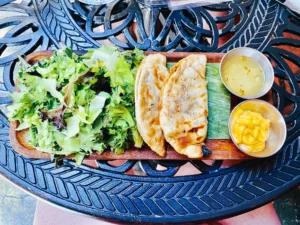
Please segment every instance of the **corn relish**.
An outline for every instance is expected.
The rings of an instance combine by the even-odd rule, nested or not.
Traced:
[[[242,150],[250,153],[255,152],[262,151],[265,147],[265,143],[269,136],[270,124],[270,120],[266,119],[260,114],[249,110],[245,110],[238,108],[234,112],[231,127],[232,134],[235,141],[239,146]]]

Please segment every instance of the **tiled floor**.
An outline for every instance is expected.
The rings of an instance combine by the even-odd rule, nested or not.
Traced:
[[[274,206],[281,221],[283,225],[299,225],[300,223],[300,187],[299,187],[295,189],[291,191],[290,191],[282,197],[277,200],[274,202]]]
[[[34,220],[35,211],[36,205],[36,199],[33,197],[27,194],[10,183],[0,176],[0,225],[32,225]],[[281,221],[282,225],[296,225],[300,224],[300,187],[289,192],[274,203],[275,208]],[[43,222],[38,224],[44,224]],[[62,222],[61,224],[66,224]],[[73,216],[76,214],[72,214]],[[101,222],[98,224],[102,224]]]
[[[32,225],[36,206],[36,199],[13,185],[0,176],[0,225]]]

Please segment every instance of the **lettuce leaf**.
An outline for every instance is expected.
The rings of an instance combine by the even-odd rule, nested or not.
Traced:
[[[105,92],[101,92],[101,93],[91,100],[89,108],[88,123],[88,124],[92,124],[102,111],[104,107],[106,99],[109,98],[109,94]]]
[[[67,137],[72,137],[79,133],[80,127],[79,128],[80,121],[81,120],[77,118],[79,117],[73,116],[71,117],[70,117],[65,120],[67,125]]]
[[[116,87],[120,86],[123,87],[134,88],[134,76],[131,72],[131,68],[129,64],[126,62],[124,57],[123,56],[119,56],[117,61],[109,64],[111,66],[107,67],[107,69],[108,72],[103,76],[111,78],[110,79],[110,86],[112,87]],[[111,57],[114,58],[114,55]]]

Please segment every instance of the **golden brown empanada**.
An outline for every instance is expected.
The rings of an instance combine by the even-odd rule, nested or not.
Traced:
[[[208,101],[207,90],[207,84],[205,79],[206,67],[206,63],[207,59],[205,55],[197,54],[193,54],[179,61],[176,65],[171,68],[170,75],[163,89],[161,99],[160,124],[164,134],[165,138],[178,153],[183,154],[191,158],[201,158],[203,155],[202,146],[207,134]]]
[[[169,75],[169,71],[166,67],[166,57],[160,54],[151,54],[146,57],[139,66],[136,78],[135,89],[135,109],[137,124],[138,129],[143,139],[154,152],[161,156],[165,156],[165,142],[162,130],[161,129],[159,119],[159,110],[160,98],[161,90],[166,79]]]

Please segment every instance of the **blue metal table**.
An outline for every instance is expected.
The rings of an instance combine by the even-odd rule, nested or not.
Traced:
[[[300,44],[300,16],[285,8],[273,0],[249,1],[236,0],[230,3],[172,11],[165,5],[165,1],[129,0],[117,0],[107,5],[95,6],[85,4],[72,0],[27,0],[19,1],[5,0],[0,3],[0,162],[0,173],[22,188],[41,198],[69,209],[99,217],[135,222],[183,222],[216,220],[245,212],[271,201],[300,183],[300,107],[300,60],[299,56]],[[286,144],[278,154],[270,158],[245,162],[229,167],[224,167],[223,161],[215,161],[210,164],[202,161],[189,161],[199,172],[199,174],[174,177],[179,168],[189,162],[185,161],[135,161],[129,160],[120,166],[113,166],[107,161],[97,161],[97,168],[86,166],[75,167],[75,162],[64,160],[64,166],[57,169],[51,160],[35,160],[23,157],[13,150],[9,141],[9,123],[6,117],[6,106],[12,102],[8,96],[13,90],[14,84],[13,77],[14,71],[18,69],[17,55],[28,54],[35,51],[58,48],[61,41],[75,50],[84,50],[97,47],[103,44],[113,43],[123,49],[131,49],[135,47],[149,51],[189,51],[224,52],[236,47],[245,46],[255,48],[266,54],[272,61],[279,84],[273,84],[273,104],[283,113],[288,129]],[[138,164],[143,169],[144,176],[129,175],[125,173]],[[165,171],[158,170],[159,166],[165,166]]]

